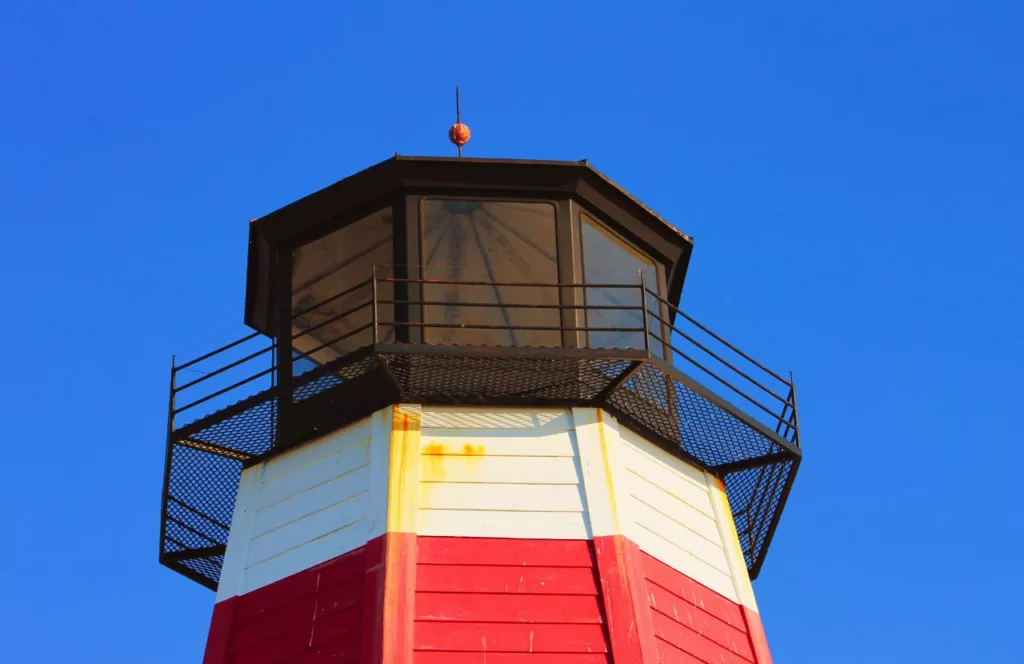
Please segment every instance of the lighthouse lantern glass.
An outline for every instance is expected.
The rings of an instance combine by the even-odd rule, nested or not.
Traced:
[[[424,199],[421,206],[421,231],[424,278],[443,283],[425,283],[423,290],[424,337],[427,343],[486,346],[553,347],[561,345],[559,304],[555,205],[547,202],[450,199]],[[470,285],[451,282],[476,282]]]
[[[619,307],[639,307],[642,300],[640,295],[641,273],[647,289],[653,293],[659,293],[658,271],[655,262],[628,245],[582,211],[579,216],[583,261],[584,283],[598,286],[584,288],[586,323],[588,330],[588,346],[592,348],[644,348],[644,319],[641,310]],[[654,315],[659,315],[659,303],[655,296],[647,294],[647,310]],[[650,345],[652,353],[661,357],[661,344],[652,339]],[[658,325],[656,317],[648,316],[648,325],[653,329]],[[611,285],[635,285],[635,288],[615,288]]]
[[[370,279],[374,265],[390,265],[393,261],[393,210],[389,207],[373,213],[294,250],[292,277],[293,347],[299,360],[294,363],[294,373],[301,373],[312,366],[329,361],[371,343],[373,331],[369,328],[372,318]],[[378,285],[380,299],[391,300],[391,283],[383,282]],[[387,320],[393,320],[392,305],[382,303],[380,315]],[[340,293],[352,289],[345,296],[335,297]]]

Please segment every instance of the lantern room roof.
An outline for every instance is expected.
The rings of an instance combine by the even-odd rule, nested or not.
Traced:
[[[614,230],[664,266],[668,300],[677,303],[681,294],[694,241],[585,161],[556,161],[396,156],[365,169],[253,221],[250,226],[246,322],[254,326],[253,308],[257,299],[264,300],[271,283],[266,271],[277,251],[291,249],[317,237],[323,233],[403,195],[442,195],[493,198],[526,198],[576,201]]]

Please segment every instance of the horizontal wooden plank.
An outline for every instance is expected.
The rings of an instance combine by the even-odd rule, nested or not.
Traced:
[[[368,466],[363,466],[361,469],[275,503],[261,510],[257,510],[253,516],[251,536],[255,538],[336,505],[366,495],[368,488]]]
[[[635,482],[628,486],[627,491],[632,499],[662,514],[718,546],[722,547],[722,536],[716,518],[696,509],[665,492],[645,482]]]
[[[362,579],[367,563],[365,552],[366,546],[361,546],[356,549],[343,554],[310,568],[310,572],[317,575],[317,586],[321,592],[326,588],[356,579]]]
[[[661,639],[656,637],[656,641],[658,656],[658,664],[709,664]]]
[[[340,639],[357,636],[360,630],[363,617],[363,609],[361,604],[355,604],[342,611],[330,615],[328,619],[314,618],[315,597],[308,597],[301,601],[268,613],[259,619],[237,627],[232,633],[230,651],[235,653],[245,650],[254,651],[258,645],[280,639],[292,642],[295,638],[294,631],[304,631],[309,647],[318,648]],[[249,660],[244,658],[238,658],[245,662]]]
[[[636,474],[635,470],[628,470],[622,474],[623,480],[623,485],[628,492],[651,505],[658,506],[664,506],[661,510],[673,514],[683,508],[689,511],[695,512],[714,522],[717,518],[713,503],[713,498],[708,491],[692,486],[688,481],[682,481],[675,487],[658,485],[648,478]],[[679,491],[680,487],[684,487],[686,491]]]
[[[690,553],[670,543],[658,535],[642,527],[636,527],[634,535],[634,540],[642,551],[657,559],[678,572],[692,579],[734,602],[739,602],[731,575],[716,568]]]
[[[588,624],[601,624],[602,618],[598,598],[594,596],[489,594],[467,593],[429,593],[417,592],[415,600],[415,620],[432,621],[523,623]]]
[[[754,660],[749,639],[745,631],[728,624],[701,608],[652,583],[647,583],[647,595],[652,609],[688,627],[697,633],[725,648],[747,659]]]
[[[364,492],[354,497],[289,523],[277,529],[252,538],[248,548],[249,564],[253,565],[291,549],[296,548],[331,533],[366,520],[368,513],[369,495]]]
[[[445,456],[421,455],[421,480],[436,482],[456,482],[518,484],[562,484],[577,485],[580,480],[575,461],[571,458],[549,457],[499,457],[477,456]]]
[[[476,510],[523,511],[570,511],[583,512],[585,508],[580,485],[495,484],[432,482],[421,482],[419,488],[419,508],[448,509],[470,508]]]
[[[638,450],[634,447],[622,446],[618,457],[622,466],[628,470],[627,476],[632,475],[664,490],[703,512],[714,516],[714,510],[703,472],[680,460],[673,466],[661,462],[643,451]]]
[[[350,639],[357,636],[360,632],[364,616],[363,605],[359,603],[347,607],[341,611],[326,616],[322,619],[318,616],[316,620],[310,621],[310,629],[311,633],[310,644],[311,648],[318,648],[341,639]]]
[[[611,664],[610,655],[599,653],[548,653],[544,654],[522,653],[501,653],[489,652],[485,655],[475,652],[416,651],[413,657],[413,664]]]
[[[355,664],[360,661],[362,648],[362,636],[360,632],[355,633],[316,647],[293,659],[288,659],[287,664]]]
[[[658,612],[653,612],[652,619],[655,635],[666,642],[704,662],[711,664],[749,664],[752,660],[743,657],[699,634],[685,625],[681,624]]]
[[[417,622],[414,626],[414,650],[479,652],[570,653],[607,653],[607,643],[602,625],[556,624],[536,624],[532,625],[493,623],[457,623]]]
[[[484,511],[419,509],[417,533],[430,536],[559,539],[590,539],[591,535],[586,516],[577,512]]]
[[[572,457],[577,455],[570,432],[543,429],[531,430],[494,429],[490,430],[431,429],[421,434],[420,452],[427,455],[488,456],[541,456]]]
[[[742,631],[747,631],[738,603],[716,592],[648,554],[641,551],[643,571],[649,585],[655,584],[680,599],[702,609],[723,622]]]
[[[344,526],[319,538],[300,545],[260,562],[251,563],[246,569],[241,592],[245,593],[264,586],[336,557],[339,552],[347,552],[363,546],[368,538],[368,523],[366,519]]]
[[[681,523],[676,519],[669,516],[634,498],[629,505],[629,513],[636,523],[677,547],[686,551],[727,575],[732,575],[726,552],[720,541],[720,533],[714,523],[710,524],[705,520],[690,519],[687,523]],[[696,532],[698,527],[704,532]]]
[[[316,608],[317,598],[314,593],[287,604],[275,606],[266,606],[260,615],[243,622],[236,621],[230,640],[230,652],[247,649],[280,636],[299,627],[309,625]]]
[[[467,566],[447,565],[429,565],[419,564],[416,573],[416,590],[427,592],[551,594],[597,595],[597,587],[594,572],[588,568],[502,566],[478,565]]]
[[[366,582],[364,576],[360,576],[326,588],[320,588],[316,595],[315,615],[317,620],[325,619],[335,614],[343,613],[362,603],[366,592],[365,586]]]
[[[422,417],[422,426],[425,432],[432,428],[510,429],[534,429],[569,430],[572,425],[568,411],[559,409],[504,408],[490,407],[432,406],[423,408]]]
[[[304,466],[274,481],[263,483],[259,488],[253,504],[254,509],[261,509],[329,481],[361,469],[369,463],[369,450],[364,446],[350,447],[324,458],[313,464]]]
[[[621,449],[625,452],[630,460],[626,466],[630,466],[635,463],[642,464],[642,471],[646,472],[661,469],[681,478],[684,478],[700,488],[706,487],[707,481],[706,476],[703,470],[676,456],[631,430],[620,426],[620,439],[622,443]]]
[[[261,480],[265,482],[274,481],[300,468],[332,455],[347,448],[358,445],[368,445],[372,430],[371,419],[366,419],[354,425],[334,431],[316,440],[305,443],[267,461],[262,464]]]
[[[243,649],[232,652],[227,659],[228,664],[278,664],[309,651],[310,628],[308,623]]]
[[[441,537],[419,536],[417,540],[418,562],[424,564],[455,565],[495,565],[529,567],[535,566],[548,567],[579,567],[592,568],[594,564],[591,542],[582,540],[508,539]]]
[[[304,570],[253,591],[237,596],[234,614],[234,624],[242,624],[281,607],[298,601],[305,597],[312,597],[317,590],[318,578],[317,574],[308,570]]]

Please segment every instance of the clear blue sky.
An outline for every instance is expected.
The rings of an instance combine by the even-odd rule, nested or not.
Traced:
[[[879,1],[763,3],[569,3],[302,3],[304,10],[280,10],[282,3],[6,1],[0,13],[0,211],[6,245],[0,268],[3,445],[0,647],[3,662],[199,662],[214,594],[159,566],[155,557],[170,353],[198,351],[241,332],[247,221],[393,154],[448,155],[453,85],[460,83],[473,156],[588,160],[696,239],[683,306],[773,366],[797,372],[806,459],[763,572],[755,586],[771,645],[779,664],[1019,661],[1022,582],[1022,312],[1024,308],[1024,6],[1014,2]]]

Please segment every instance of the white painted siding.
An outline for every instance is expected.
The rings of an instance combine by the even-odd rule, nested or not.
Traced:
[[[579,460],[572,419],[567,411],[561,409],[541,410],[509,409],[424,408],[422,415],[418,520],[418,534],[442,536],[572,539],[587,539],[591,536],[581,484]]]
[[[251,591],[350,551],[389,529],[434,536],[552,539],[581,539],[620,534],[634,541],[642,550],[724,596],[756,608],[727,504],[715,478],[618,425],[611,415],[591,409],[511,409],[401,406],[410,434],[392,437],[393,408],[387,408],[362,421],[301,446],[243,472],[217,600]]]
[[[730,560],[731,550],[727,549],[718,520],[710,483],[715,481],[713,477],[623,427],[618,427],[612,418],[606,416],[608,435],[618,438],[615,479],[622,534],[636,542],[641,549],[709,588],[735,601],[738,599]]]
[[[266,462],[246,470],[241,483],[217,600],[253,590],[362,546],[385,521],[380,514],[386,511],[386,492],[371,491],[371,458],[387,464],[390,435],[390,408],[371,417],[300,446]]]

